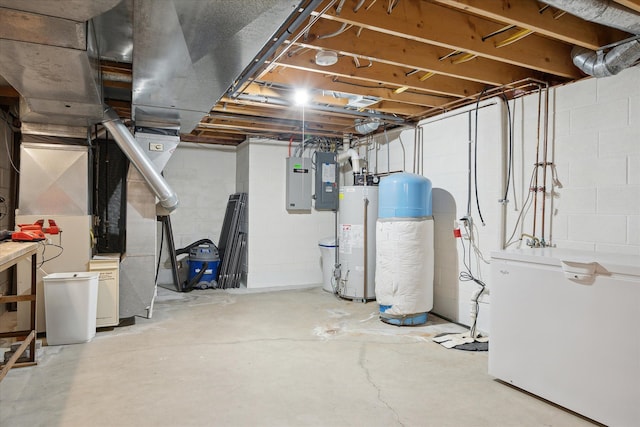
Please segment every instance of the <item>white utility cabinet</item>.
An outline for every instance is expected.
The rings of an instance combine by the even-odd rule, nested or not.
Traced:
[[[545,248],[527,249],[492,253],[491,308],[489,374],[497,378],[599,422],[612,426],[631,426],[640,423],[640,334],[637,329],[637,321],[640,314],[640,257],[636,256]]]
[[[96,327],[102,327],[117,326],[119,322],[119,276],[120,254],[102,254],[93,256],[89,263],[89,271],[99,273],[98,288],[98,298],[96,314]]]

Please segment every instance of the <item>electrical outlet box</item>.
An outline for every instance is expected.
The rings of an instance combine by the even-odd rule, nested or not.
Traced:
[[[316,156],[315,185],[315,206],[316,210],[338,210],[338,188],[339,168],[337,164],[335,153],[317,151]]]
[[[286,159],[286,209],[290,211],[296,211],[311,210],[311,158],[290,157]]]

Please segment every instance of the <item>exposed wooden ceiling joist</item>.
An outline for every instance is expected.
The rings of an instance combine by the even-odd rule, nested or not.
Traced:
[[[335,3],[323,16],[316,16],[329,2],[324,2],[315,12],[316,18],[311,28],[298,28],[252,78],[237,98],[225,97],[213,107],[210,114],[192,136],[212,141],[217,135],[225,141],[239,141],[243,135],[270,135],[277,138],[301,138],[301,108],[292,104],[291,96],[295,88],[306,87],[314,91],[311,105],[305,107],[305,135],[330,135],[338,137],[344,133],[355,133],[354,121],[366,115],[376,115],[393,124],[409,124],[444,111],[474,102],[481,92],[523,84],[521,93],[536,89],[540,85],[562,83],[585,77],[572,63],[570,52],[575,45],[594,50],[625,39],[628,34],[560,12],[535,0],[418,0],[370,1],[345,0],[338,14]],[[333,51],[337,56],[336,64],[325,66],[316,64],[315,56],[320,50]],[[640,12],[640,0],[616,0],[616,2]]]
[[[640,13],[640,0],[615,0],[616,3],[620,4],[629,8],[639,13]]]
[[[239,135],[235,138],[229,138],[225,136],[220,136],[219,137],[217,133],[209,135],[180,134],[180,140],[186,142],[192,142],[202,144],[227,145],[232,146],[236,146],[242,142],[246,139],[244,135]]]
[[[299,109],[273,106],[265,107],[262,103],[243,101],[242,103],[232,104],[228,103],[224,104],[218,104],[214,107],[210,116],[214,117],[218,115],[230,114],[243,115],[255,117],[261,117],[267,121],[292,120],[301,120],[301,114]],[[354,120],[350,117],[345,115],[341,116],[325,114],[314,111],[306,111],[306,117],[308,120],[323,124],[330,127],[343,127],[351,125]],[[205,122],[210,119],[205,118]]]
[[[499,1],[475,0],[432,0],[437,3],[493,20],[498,22],[502,22],[529,29],[541,35],[557,39],[569,44],[581,46],[593,50],[626,37],[625,33],[614,29],[608,28],[589,22],[568,14],[564,14],[556,20],[553,15],[551,8],[534,2],[524,1],[509,1],[505,2]]]
[[[336,64],[329,68],[316,65],[314,60],[317,50],[279,59],[278,64],[308,72],[325,74],[329,73],[334,76],[342,77],[396,87],[407,86],[412,89],[428,92],[442,96],[453,97],[465,97],[480,92],[483,88],[483,84],[467,80],[459,79],[443,75],[437,75],[432,78],[421,80],[421,78],[430,71],[378,62],[369,62],[365,59],[360,60],[363,64],[359,69],[352,56],[341,56]]]
[[[327,24],[321,20],[313,28],[310,34],[312,38],[308,42],[298,41],[301,45],[315,46],[322,49],[335,51],[341,54],[354,55],[367,58],[374,58],[379,62],[410,68],[426,70],[456,78],[470,80],[484,84],[493,85],[500,85],[530,77],[533,73],[541,78],[543,73],[505,63],[484,58],[477,58],[465,66],[453,63],[452,60],[440,60],[453,50],[395,35],[384,35],[371,31],[363,31],[359,36],[354,29],[335,37],[318,40],[317,36],[335,31],[340,26]]]
[[[401,93],[395,93],[395,90],[401,86],[387,87],[383,83],[377,84],[371,80],[364,80],[316,73],[310,74],[303,69],[289,68],[274,71],[266,74],[262,77],[263,81],[283,84],[288,83],[300,87],[314,88],[320,90],[341,92],[348,93],[356,93],[360,95],[372,97],[411,104],[438,106],[458,97],[438,95],[431,94],[427,92],[421,92],[405,91]],[[414,91],[415,88],[408,87]]]
[[[383,2],[378,2],[369,9],[356,12],[351,8],[343,8],[339,16],[333,11],[325,15],[326,19],[357,26],[365,29],[410,39],[455,50],[461,50],[486,58],[559,76],[570,78],[579,78],[580,74],[571,61],[570,53],[571,46],[556,40],[538,36],[531,36],[516,43],[500,48],[495,48],[495,41],[487,43],[483,41],[483,37],[501,28],[501,24],[425,1],[401,1],[397,5],[389,15]]]

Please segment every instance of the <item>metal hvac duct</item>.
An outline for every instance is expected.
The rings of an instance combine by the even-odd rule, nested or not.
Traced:
[[[177,195],[170,187],[138,144],[133,136],[122,122],[116,112],[108,106],[104,111],[104,119],[102,123],[112,135],[116,142],[123,152],[143,177],[153,192],[159,200],[160,205],[170,212],[178,206],[179,202]]]
[[[542,2],[554,7],[565,11],[582,19],[628,32],[636,35],[640,34],[640,16],[634,11],[621,5],[608,0],[542,0]],[[634,64],[640,57],[640,41],[634,40],[617,46],[605,54],[601,51],[596,52],[580,47],[574,47],[572,51],[573,62],[580,70],[589,75],[597,77],[605,77],[614,75]]]
[[[634,40],[614,48],[606,54],[592,51],[588,49],[576,46],[572,50],[572,57],[574,65],[587,74],[596,77],[605,77],[617,74],[635,63],[640,57],[640,41]]]
[[[102,113],[102,89],[98,59],[98,49],[91,19],[115,7],[122,0],[97,0],[89,2],[82,0],[64,0],[55,2],[39,0],[0,0],[0,73],[22,96],[20,116],[22,122],[56,124],[75,126],[88,126],[100,120]]]

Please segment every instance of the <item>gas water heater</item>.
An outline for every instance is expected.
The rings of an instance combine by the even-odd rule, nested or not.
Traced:
[[[342,297],[361,302],[375,299],[375,260],[376,248],[375,244],[376,224],[378,213],[378,187],[374,185],[341,186],[339,194],[338,248],[341,267],[341,275],[337,293]]]

